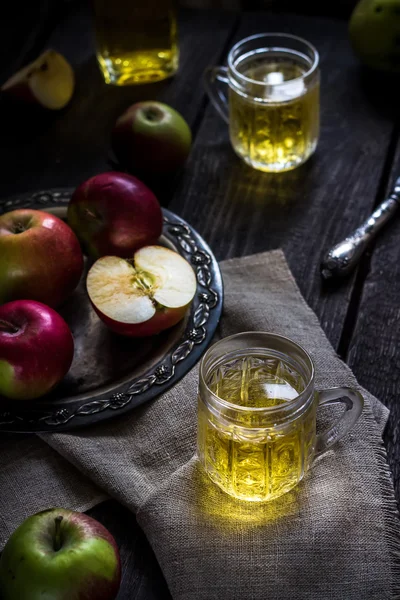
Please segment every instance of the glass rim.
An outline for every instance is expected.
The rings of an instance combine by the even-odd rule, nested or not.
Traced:
[[[230,50],[228,56],[228,63],[229,69],[233,71],[238,79],[251,84],[261,85],[264,87],[267,85],[272,87],[279,86],[283,86],[298,81],[302,81],[314,73],[319,65],[319,54],[315,46],[303,38],[295,35],[281,32],[274,33],[261,33],[246,37],[236,43]],[[233,64],[232,54],[242,45],[250,41],[262,38],[271,38],[273,37],[279,37],[297,41],[308,47],[313,52],[313,62],[310,68],[302,75],[284,82],[276,83],[269,83],[263,82],[247,77],[239,72]]]
[[[288,337],[270,332],[258,331],[248,331],[231,335],[223,338],[214,344],[206,351],[201,360],[199,371],[199,376],[207,391],[211,396],[215,402],[225,408],[243,413],[260,414],[264,413],[269,414],[295,408],[302,407],[309,396],[311,391],[314,386],[315,372],[314,363],[309,353],[299,344]],[[292,399],[282,405],[266,407],[247,407],[232,403],[217,396],[211,389],[207,383],[204,371],[205,367],[205,363],[208,356],[215,347],[222,343],[238,337],[249,335],[250,334],[264,334],[281,340],[289,343],[296,347],[298,351],[303,354],[308,361],[310,366],[310,375],[307,383],[303,391]]]

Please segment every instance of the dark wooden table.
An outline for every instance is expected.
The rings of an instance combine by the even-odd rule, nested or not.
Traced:
[[[193,130],[193,149],[184,170],[175,177],[163,182],[150,181],[163,204],[189,221],[207,240],[219,259],[282,247],[304,296],[318,316],[326,334],[342,358],[349,363],[361,383],[392,409],[385,439],[398,500],[400,496],[399,406],[397,400],[400,377],[397,349],[400,339],[400,263],[399,259],[400,219],[392,223],[363,259],[355,275],[339,283],[323,284],[318,271],[322,252],[357,226],[384,197],[400,168],[399,132],[395,103],[390,104],[394,83],[363,72],[350,50],[345,23],[307,17],[253,13],[186,13],[181,16],[180,42],[182,56],[179,74],[172,80],[143,87],[113,88],[104,85],[96,64],[89,16],[73,5],[67,14],[42,15],[33,30],[21,40],[14,29],[7,29],[7,53],[2,55],[2,80],[16,68],[36,55],[44,47],[54,47],[66,55],[77,71],[77,88],[73,101],[63,112],[33,119],[0,100],[0,161],[1,167],[0,196],[58,186],[72,186],[97,173],[111,169],[109,139],[113,123],[122,110],[135,100],[156,98],[171,104],[183,114]],[[317,154],[299,169],[280,175],[261,174],[242,164],[230,148],[227,128],[207,101],[202,84],[202,73],[207,65],[222,63],[233,42],[259,31],[286,31],[309,39],[320,51],[322,75],[322,130]],[[112,531],[120,544],[124,575],[119,600],[152,600],[170,597],[153,553],[132,514],[112,500],[89,511]]]

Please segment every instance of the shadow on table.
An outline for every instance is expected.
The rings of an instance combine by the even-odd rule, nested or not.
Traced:
[[[361,67],[357,69],[356,76],[358,77],[361,88],[370,103],[378,113],[395,122],[398,123],[400,118],[400,108],[399,97],[397,89],[400,81],[400,74],[379,72],[365,67]]]
[[[230,183],[230,189],[226,191],[232,205],[246,207],[246,212],[249,219],[255,214],[260,212],[263,219],[269,217],[280,222],[290,220],[299,212],[304,212],[311,197],[309,193],[312,183],[311,173],[316,170],[317,157],[313,156],[301,166],[291,171],[279,173],[265,173],[254,169],[235,156],[230,167],[232,173],[226,178]]]

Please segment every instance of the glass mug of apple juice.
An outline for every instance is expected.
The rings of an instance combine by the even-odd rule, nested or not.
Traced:
[[[319,133],[319,56],[314,47],[303,39],[288,34],[258,34],[242,40],[233,47],[228,56],[228,67],[209,67],[205,74],[205,84],[209,97],[219,113],[229,125],[231,142],[234,150],[245,162],[256,169],[267,172],[280,172],[290,170],[305,162],[316,149]],[[229,101],[225,95],[221,83],[228,85]]]
[[[363,398],[358,391],[348,388],[335,388],[316,392],[314,385],[314,365],[308,353],[296,343],[285,337],[265,332],[247,332],[228,337],[214,344],[206,353],[201,361],[198,406],[198,454],[200,461],[210,478],[227,493],[241,500],[254,501],[266,501],[274,499],[289,491],[303,479],[315,456],[336,442],[354,425],[362,412]],[[328,430],[321,434],[316,435],[316,414],[318,406],[342,402],[346,410],[339,420]]]
[[[97,58],[106,83],[121,85],[148,83],[161,80],[174,74],[178,67],[177,21],[174,0],[92,0],[97,48]]]

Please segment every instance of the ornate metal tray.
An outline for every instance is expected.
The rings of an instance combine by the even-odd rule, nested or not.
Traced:
[[[197,293],[185,320],[169,330],[151,338],[131,339],[118,336],[109,331],[97,317],[92,309],[85,290],[85,275],[74,293],[59,310],[71,328],[75,342],[75,357],[70,371],[53,393],[34,401],[10,401],[0,397],[0,431],[15,432],[38,432],[63,431],[100,422],[129,412],[137,406],[155,398],[179,381],[199,359],[212,339],[222,311],[223,296],[222,281],[218,264],[207,244],[184,220],[163,208],[164,221],[163,234],[159,242],[176,250],[191,263],[197,278]],[[17,208],[28,207],[49,211],[61,217],[65,216],[72,189],[57,189],[0,200],[0,214]]]

